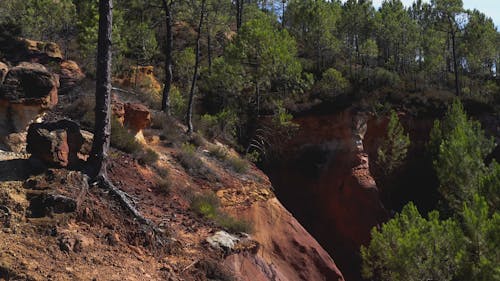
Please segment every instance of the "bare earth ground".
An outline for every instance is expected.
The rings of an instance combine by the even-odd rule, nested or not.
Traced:
[[[249,204],[259,197],[270,197],[269,183],[253,165],[247,174],[239,175],[229,170],[220,162],[207,156],[206,150],[201,158],[217,175],[215,181],[202,180],[189,176],[175,158],[176,149],[157,143],[153,148],[161,154],[158,165],[168,170],[172,184],[170,192],[166,194],[157,188],[158,176],[155,169],[139,165],[131,156],[113,149],[109,163],[109,176],[115,185],[130,195],[137,204],[139,210],[158,225],[174,240],[160,246],[149,230],[143,228],[104,190],[96,186],[88,187],[79,172],[74,171],[51,169],[34,174],[28,155],[0,152],[0,205],[5,210],[0,219],[0,280],[178,280],[206,280],[208,267],[199,265],[217,263],[223,257],[220,252],[209,248],[203,240],[217,229],[214,224],[189,211],[189,197],[196,191],[211,189],[220,193],[226,205]],[[74,199],[77,208],[73,211],[61,210],[58,206],[41,207],[38,198],[55,194]],[[238,196],[229,196],[237,191]]]

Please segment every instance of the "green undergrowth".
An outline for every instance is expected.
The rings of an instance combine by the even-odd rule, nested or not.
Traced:
[[[219,198],[212,192],[206,192],[201,194],[195,195],[191,200],[190,206],[191,210],[207,219],[214,221],[217,225],[233,233],[238,233],[242,232],[247,233],[252,233],[252,226],[250,222],[242,220],[235,218],[219,209],[221,204]]]
[[[245,160],[235,156],[230,155],[229,151],[225,148],[221,146],[215,145],[211,145],[208,149],[210,155],[211,155],[226,164],[234,171],[241,174],[246,173],[248,170],[248,162]]]

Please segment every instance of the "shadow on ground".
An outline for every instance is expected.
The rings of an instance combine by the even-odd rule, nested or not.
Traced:
[[[11,181],[21,181],[27,179],[31,171],[31,167],[28,159],[13,159],[7,160],[0,161],[0,182]]]

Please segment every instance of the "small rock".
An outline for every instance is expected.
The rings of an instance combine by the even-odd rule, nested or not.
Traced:
[[[235,246],[240,240],[240,239],[224,231],[219,231],[214,234],[214,235],[207,238],[206,240],[212,248],[222,250],[227,253],[232,252]]]
[[[36,123],[29,126],[27,137],[27,151],[33,155],[31,156],[41,160],[49,166],[60,167],[65,167],[75,165],[79,162],[78,154],[85,141],[78,124],[72,121],[63,119],[55,122]]]
[[[81,234],[64,231],[66,232],[62,232],[60,237],[58,238],[59,246],[62,251],[69,252],[73,251],[74,252],[80,252],[88,248],[94,244],[94,240]]]
[[[108,232],[105,236],[105,238],[107,242],[110,246],[114,246],[118,245],[119,241],[120,241],[119,234],[117,233],[112,233]]]

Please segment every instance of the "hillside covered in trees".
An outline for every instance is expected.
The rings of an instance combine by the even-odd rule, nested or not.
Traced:
[[[377,8],[367,0],[2,0],[0,6],[0,140],[15,153],[0,158],[0,192],[5,182],[6,197],[0,196],[0,217],[30,222],[30,218],[51,217],[61,197],[71,197],[62,180],[86,187],[74,202],[74,218],[57,220],[57,228],[81,226],[91,233],[103,233],[107,215],[124,241],[149,252],[129,265],[138,268],[147,255],[151,280],[235,280],[401,280],[500,281],[500,145],[500,30],[482,11],[465,9],[462,0],[417,0],[406,8],[400,0],[385,0]],[[0,254],[0,280],[19,280],[32,269],[8,265]],[[7,200],[16,190],[28,198],[15,211]],[[232,240],[214,252],[204,252],[214,239]],[[93,242],[84,246],[112,257],[110,248]],[[37,194],[41,183],[64,195]],[[106,206],[128,211],[131,219],[106,210]],[[41,173],[54,173],[62,182],[39,178]],[[6,231],[5,239],[16,245],[15,231]],[[131,231],[128,226],[149,229],[153,235]],[[47,141],[51,156],[37,148]],[[169,227],[163,216],[168,213],[173,232],[161,230]],[[6,176],[11,164],[16,166],[16,176]],[[94,263],[77,258],[76,262],[84,267]],[[86,268],[72,275],[86,279]],[[133,280],[141,280],[141,272],[130,272]],[[273,214],[277,214],[276,232],[272,234]],[[110,233],[110,245],[121,241]],[[116,263],[131,253],[121,251]],[[56,280],[67,280],[57,269]],[[151,196],[127,183],[149,190]],[[92,186],[102,186],[102,191],[92,191]],[[169,266],[168,274],[157,268]],[[175,219],[176,214],[191,225]]]

